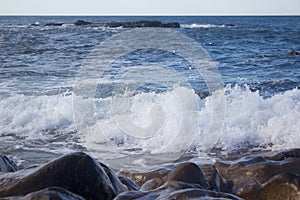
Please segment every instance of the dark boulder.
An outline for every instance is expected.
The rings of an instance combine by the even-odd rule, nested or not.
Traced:
[[[70,191],[71,192],[81,196],[86,199],[98,199],[100,200],[113,199],[119,192],[124,191],[124,187],[119,186],[122,183],[110,179],[116,175],[108,175],[101,165],[91,157],[84,153],[72,153],[57,159],[36,169],[23,170],[13,173],[5,174],[0,177],[0,197],[19,196],[23,196],[36,191],[51,187],[60,187]]]
[[[14,172],[18,170],[18,169],[16,164],[11,160],[8,157],[4,156],[0,156],[0,175],[1,173]]]
[[[124,185],[123,184],[118,177],[109,167],[102,163],[99,163],[101,167],[102,167],[109,178],[114,188],[116,193],[118,194],[120,193],[128,190],[128,188]]]
[[[201,185],[204,189],[208,189],[209,187],[209,185],[202,171],[199,166],[194,163],[190,163],[188,162],[186,163],[182,163],[176,166],[176,167],[173,171],[169,173],[167,177],[167,181],[179,181],[187,183],[196,184],[197,184]]]

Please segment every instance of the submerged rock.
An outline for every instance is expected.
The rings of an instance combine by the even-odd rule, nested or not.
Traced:
[[[19,171],[15,173],[7,174],[0,176],[0,197],[19,196],[23,196],[42,189],[50,187],[61,187],[81,196],[86,199],[112,199],[120,192],[124,191],[125,187],[121,183],[114,179],[115,175],[107,174],[104,168],[100,166],[98,162],[85,153],[72,153],[57,159],[36,169]]]
[[[226,27],[235,27],[235,25],[233,24],[225,24]]]
[[[18,169],[16,164],[11,160],[7,157],[5,156],[1,156],[0,154],[0,175],[1,173],[14,172],[18,170]]]
[[[290,56],[296,56],[300,55],[300,53],[294,50],[291,51],[287,54]]]

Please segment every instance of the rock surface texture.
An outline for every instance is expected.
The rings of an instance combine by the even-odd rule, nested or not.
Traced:
[[[60,200],[103,199],[107,200],[111,199],[122,200],[138,199],[142,200],[151,199],[216,199],[279,200],[283,199],[300,200],[300,149],[292,149],[280,152],[271,152],[258,154],[235,159],[231,158],[223,159],[218,158],[214,164],[208,165],[198,165],[192,162],[183,162],[167,166],[148,172],[124,171],[120,171],[118,175],[106,165],[98,162],[90,156],[84,153],[74,153],[63,156],[39,167],[17,171],[15,164],[5,156],[0,156],[0,199],[4,200],[41,200],[56,199]]]

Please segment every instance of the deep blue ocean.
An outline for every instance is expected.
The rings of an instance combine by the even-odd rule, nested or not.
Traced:
[[[0,16],[0,154],[5,154],[16,160],[20,166],[29,166],[45,162],[59,155],[74,151],[86,151],[115,168],[144,168],[174,161],[184,154],[190,153],[210,162],[216,154],[224,155],[239,151],[248,152],[266,150],[277,150],[300,147],[300,55],[288,55],[293,50],[300,53],[300,17],[293,16],[269,17],[222,17],[202,16],[178,17],[114,16],[106,17],[62,16],[58,17],[46,16]],[[144,20],[180,23],[181,28],[109,28],[101,26],[75,26],[74,22],[80,19],[93,23],[139,21]],[[197,71],[197,67],[191,61],[196,58],[207,71]],[[48,23],[63,23],[63,26],[44,26]],[[204,94],[205,98],[199,98],[194,92]],[[170,48],[176,47],[170,52],[158,47]],[[113,56],[112,62],[105,62]],[[213,87],[215,81],[218,88]]]

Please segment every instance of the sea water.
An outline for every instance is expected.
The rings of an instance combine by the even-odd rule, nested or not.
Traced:
[[[245,152],[283,149],[300,147],[300,93],[299,89],[300,77],[300,56],[288,56],[291,50],[300,51],[300,17],[137,17],[12,17],[1,16],[0,24],[0,153],[10,156],[23,168],[46,162],[62,154],[77,151],[87,152],[116,169],[145,169],[176,161],[187,154],[202,158],[202,162],[213,162],[216,155],[212,153],[228,154],[241,151]],[[189,61],[200,53],[191,51],[189,58],[179,56],[176,51],[170,52],[155,48],[145,48],[146,41],[131,42],[121,41],[123,50],[129,52],[116,58],[106,68],[92,64],[92,69],[96,71],[90,83],[94,84],[93,90],[86,90],[93,94],[85,96],[85,92],[76,93],[76,88],[80,87],[78,78],[93,56],[105,43],[112,53],[115,47],[121,48],[112,38],[117,38],[121,34],[133,30],[121,27],[111,28],[96,26],[76,26],[72,24],[79,19],[97,23],[118,21],[158,20],[164,23],[176,21],[180,23],[181,28],[172,30],[195,42],[203,51],[203,61],[209,63],[220,76],[222,88],[211,89],[205,76]],[[169,45],[163,36],[151,31],[143,32],[145,38],[154,36],[160,45]],[[184,39],[180,45],[189,53],[189,45]],[[61,26],[43,26],[49,22],[65,24]],[[194,91],[205,93],[205,98],[199,98]],[[97,60],[103,63],[106,57],[101,54]],[[130,51],[130,44],[140,48]],[[90,80],[86,76],[85,83]]]

